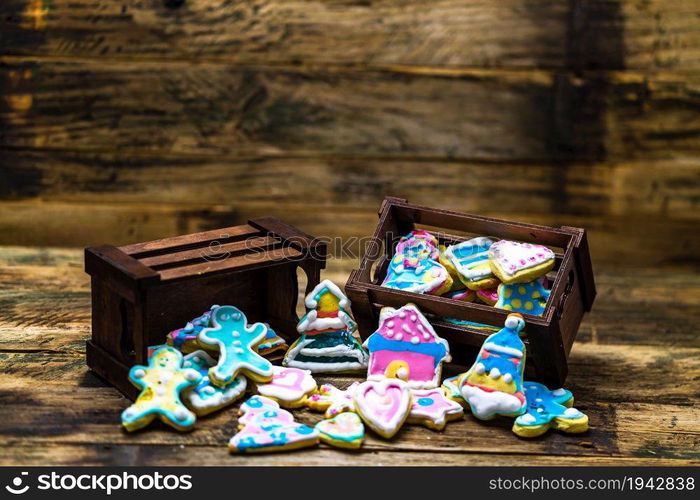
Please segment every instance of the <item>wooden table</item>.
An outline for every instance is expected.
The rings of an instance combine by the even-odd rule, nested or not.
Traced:
[[[593,312],[586,318],[572,352],[568,386],[576,396],[576,406],[590,416],[591,429],[584,435],[570,436],[554,432],[534,440],[521,440],[511,433],[509,418],[482,423],[470,416],[448,425],[444,433],[409,424],[390,442],[369,434],[360,452],[339,451],[326,446],[297,452],[243,457],[229,454],[225,444],[237,427],[234,408],[200,420],[193,432],[184,435],[159,426],[132,435],[123,432],[118,417],[129,401],[86,369],[83,344],[90,334],[90,304],[89,281],[82,268],[82,251],[75,249],[49,249],[0,246],[0,402],[0,465],[223,465],[232,464],[359,465],[684,465],[700,463],[700,432],[697,383],[700,378],[700,352],[698,294],[700,277],[686,271],[653,271],[597,272],[599,294]],[[354,262],[334,260],[324,275],[342,284]],[[294,412],[300,422],[311,423],[321,420],[320,414],[300,410]],[[351,377],[318,379],[347,385]]]

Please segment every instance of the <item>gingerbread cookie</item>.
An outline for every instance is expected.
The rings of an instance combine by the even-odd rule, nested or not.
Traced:
[[[408,423],[420,424],[432,429],[439,430],[443,430],[448,421],[456,420],[462,418],[464,414],[464,410],[460,404],[449,398],[441,388],[418,390],[412,390],[412,404],[408,419]]]
[[[525,381],[524,390],[527,403],[527,412],[516,418],[512,430],[518,436],[530,438],[539,436],[545,433],[551,428],[567,433],[582,433],[588,429],[588,417],[577,409],[573,408],[573,396],[571,392],[562,388],[551,391],[545,386],[538,383]]]
[[[194,425],[196,417],[181,401],[181,394],[186,388],[196,385],[202,377],[196,370],[183,368],[183,358],[180,352],[170,346],[164,346],[155,350],[147,366],[133,366],[129,372],[129,379],[141,392],[134,403],[121,413],[121,421],[127,431],[134,431],[144,427],[151,423],[156,417],[169,426],[182,431],[190,430]]]
[[[500,308],[519,313],[531,314],[536,316],[540,316],[544,313],[550,293],[544,286],[544,277],[528,283],[501,284],[498,289],[498,299],[494,307]]]
[[[257,384],[256,390],[261,395],[277,401],[283,408],[296,408],[302,406],[308,396],[316,390],[317,386],[316,382],[312,376],[310,371],[296,368],[273,366],[273,377],[271,381],[263,384]]]
[[[230,450],[237,453],[249,453],[283,451],[313,446],[319,443],[319,432],[315,429],[295,422],[293,416],[285,410],[280,409],[276,402],[262,396],[255,396],[242,405],[240,410],[242,414],[238,424],[243,426],[241,430],[231,438],[228,445]]]
[[[518,334],[526,324],[520,314],[509,314],[506,320],[505,327],[485,340],[474,364],[459,380],[462,397],[469,403],[472,412],[477,418],[486,420],[492,418],[496,415],[513,416],[521,415],[525,411],[526,403],[523,391],[523,374],[525,363],[525,346]]]
[[[355,409],[362,419],[370,428],[383,437],[388,439],[395,435],[406,420],[411,410],[412,396],[408,385],[400,379],[384,379],[379,381],[367,381],[360,384],[354,394]]]
[[[263,323],[258,323],[248,326],[246,316],[237,308],[231,305],[213,308],[210,321],[211,326],[201,330],[198,335],[198,342],[202,345],[206,346],[219,352],[218,364],[209,370],[209,377],[213,384],[223,388],[231,383],[240,373],[255,381],[264,382],[271,380],[273,373],[271,363],[255,351],[255,346],[266,337],[267,328]]]
[[[356,372],[367,368],[368,354],[353,334],[356,329],[356,324],[347,311],[350,301],[331,280],[324,280],[307,295],[304,305],[311,310],[298,322],[297,329],[301,335],[290,347],[282,361],[285,366],[309,370],[314,373],[323,372]]]
[[[361,418],[356,413],[348,412],[338,414],[334,417],[319,422],[315,427],[319,434],[321,441],[335,447],[357,449],[362,445],[365,433]]]
[[[386,377],[396,377],[407,381],[410,387],[416,389],[436,388],[440,379],[442,363],[450,361],[449,344],[437,334],[431,325],[414,304],[410,303],[398,309],[386,307],[381,310],[378,330],[368,337],[366,345],[370,353],[367,379],[372,380],[379,380]]]
[[[552,250],[542,245],[504,240],[493,243],[489,250],[489,263],[491,269],[503,284],[520,283],[527,283],[543,276],[551,270],[555,263],[555,255]]]
[[[200,349],[185,356],[183,364],[184,368],[196,369],[202,377],[198,384],[193,388],[185,391],[184,402],[199,416],[203,416],[226,406],[234,402],[244,395],[247,387],[246,378],[242,375],[237,376],[232,382],[222,388],[213,384],[208,377],[209,369],[216,365],[216,361],[205,351]]]
[[[341,413],[354,410],[353,394],[361,382],[353,382],[347,389],[343,390],[337,388],[331,384],[324,384],[319,388],[317,392],[308,396],[305,401],[305,405],[313,410],[325,412],[325,418],[329,419]]]
[[[493,244],[492,240],[486,237],[477,237],[460,243],[456,245],[449,246],[444,253],[444,259],[450,262],[456,271],[463,283],[471,290],[478,290],[484,288],[493,288],[497,285],[498,281],[495,277],[489,265],[489,250]]]

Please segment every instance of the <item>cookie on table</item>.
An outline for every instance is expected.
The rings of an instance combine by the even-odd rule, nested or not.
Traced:
[[[454,400],[448,397],[442,388],[434,388],[436,389],[412,390],[412,406],[407,421],[414,424],[420,424],[435,430],[443,430],[449,420],[450,421],[461,419],[464,415],[464,411],[462,406]]]
[[[201,376],[196,370],[184,368],[182,355],[177,349],[167,346],[162,346],[154,351],[148,362],[148,366],[135,365],[129,370],[129,379],[141,392],[133,404],[122,412],[121,417],[122,424],[127,431],[135,431],[148,425],[157,418],[164,423],[180,431],[186,431],[192,429],[197,417],[183,403],[181,399],[182,392],[186,389],[195,385],[200,381]]]
[[[584,433],[588,428],[588,417],[577,409],[573,408],[573,394],[568,390],[561,388],[550,391],[547,387],[539,383],[525,381],[524,390],[527,403],[527,412],[516,418],[512,428],[513,432],[520,437],[531,438],[539,436],[547,432],[550,428],[571,434]]]
[[[365,433],[364,426],[360,417],[355,412],[344,412],[316,424],[315,428],[319,433],[320,440],[325,443],[335,447],[355,449],[359,448],[362,444]]]
[[[389,378],[376,381],[369,380],[360,384],[354,394],[355,409],[362,419],[374,432],[387,439],[393,437],[404,424],[411,410],[412,396],[409,386],[402,380]]]
[[[273,377],[271,381],[266,383],[256,384],[256,392],[261,395],[276,401],[284,408],[296,408],[304,405],[306,398],[316,390],[317,384],[310,371],[296,368],[287,367],[273,366]]]
[[[230,405],[244,395],[247,387],[247,379],[242,375],[237,376],[228,385],[221,387],[213,384],[208,376],[209,369],[218,363],[205,351],[200,349],[185,356],[183,364],[184,368],[196,369],[202,377],[197,385],[184,392],[184,403],[200,417]]]

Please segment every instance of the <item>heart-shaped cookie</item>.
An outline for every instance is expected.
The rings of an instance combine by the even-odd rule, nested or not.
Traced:
[[[296,368],[288,367],[273,366],[273,378],[271,382],[257,385],[257,391],[260,395],[272,398],[285,408],[295,408],[303,405],[306,396],[310,394],[316,390],[317,385],[310,371]]]
[[[361,419],[356,413],[349,412],[339,414],[333,418],[321,421],[316,426],[321,441],[333,446],[345,448],[359,448],[364,438],[364,426]]]
[[[555,255],[552,250],[542,245],[504,240],[493,243],[489,250],[489,264],[493,272],[504,284],[519,283],[527,283],[543,276],[553,268],[555,261]]]
[[[364,421],[370,428],[383,437],[390,438],[397,433],[407,418],[411,408],[412,397],[408,384],[401,379],[383,379],[378,381],[367,381],[359,385],[354,395],[355,408]]]

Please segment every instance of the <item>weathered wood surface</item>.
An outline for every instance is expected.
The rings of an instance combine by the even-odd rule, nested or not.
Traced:
[[[134,153],[303,156],[344,155],[522,161],[676,158],[700,152],[699,96],[700,71],[656,74],[621,72],[587,78],[544,71],[488,70],[477,69],[436,72],[357,71],[353,69],[287,69],[186,63],[19,60],[9,58],[0,68],[0,90],[6,96],[0,114],[4,132],[0,137],[0,146],[10,147],[105,150]]]
[[[427,3],[419,0],[394,0],[378,2],[358,2],[343,0],[250,1],[202,0],[180,3],[175,9],[163,1],[94,2],[86,0],[4,0],[0,6],[0,24],[4,51],[9,54],[107,58],[155,58],[220,60],[239,63],[396,65],[621,69],[625,68],[664,69],[700,66],[700,37],[695,23],[700,7],[694,0],[600,0],[565,2],[558,0],[435,0]]]
[[[64,464],[162,465],[175,463],[210,464],[378,464],[388,463],[466,465],[475,463],[510,464],[683,465],[700,463],[700,430],[696,384],[700,373],[700,349],[696,327],[699,277],[681,271],[598,274],[599,295],[593,313],[586,319],[572,353],[568,385],[577,396],[576,406],[590,415],[592,429],[579,437],[554,433],[530,442],[512,436],[507,418],[481,424],[471,417],[448,425],[444,434],[409,425],[391,442],[370,435],[361,451],[349,454],[325,447],[296,453],[251,457],[230,456],[224,445],[235,429],[235,410],[226,410],[200,421],[194,432],[182,435],[160,427],[131,435],[122,432],[117,417],[128,401],[88,371],[84,363],[84,341],[89,335],[89,283],[82,271],[81,252],[73,250],[3,247],[0,251],[0,366],[3,376],[0,386],[0,402],[9,418],[0,419],[0,464]],[[325,276],[342,285],[353,262],[331,260]],[[321,415],[306,411],[294,411],[301,422],[315,423]],[[327,378],[342,385],[351,381],[348,377]]]

